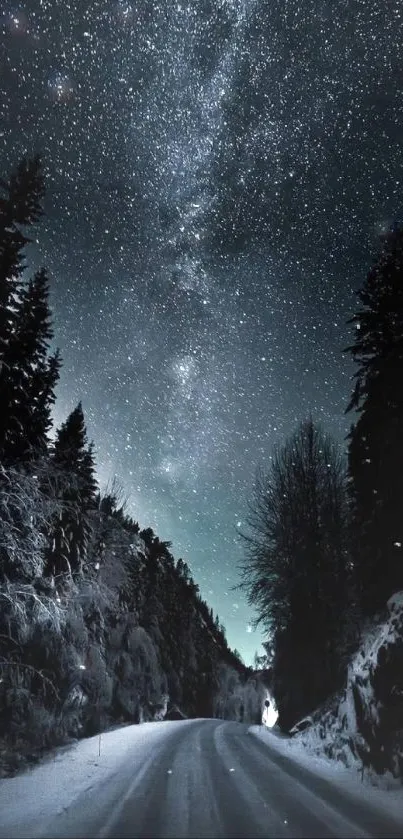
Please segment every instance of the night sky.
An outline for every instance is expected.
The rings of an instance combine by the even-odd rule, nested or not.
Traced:
[[[345,322],[355,307],[354,290],[360,286],[376,252],[378,234],[403,216],[403,8],[401,0],[97,0],[32,0],[18,5],[7,0],[1,30],[0,104],[0,157],[3,176],[22,155],[43,154],[47,178],[46,216],[30,255],[31,268],[43,264],[49,269],[56,341],[64,360],[55,415],[58,424],[82,398],[90,438],[96,443],[98,472],[102,486],[116,474],[124,486],[134,518],[171,543],[174,556],[186,558],[202,594],[226,626],[229,641],[250,663],[261,634],[250,631],[253,614],[240,593],[232,591],[242,550],[237,532],[243,528],[256,465],[268,465],[270,453],[310,413],[342,442],[351,419],[343,416],[350,392],[351,365],[341,351],[351,339]]]

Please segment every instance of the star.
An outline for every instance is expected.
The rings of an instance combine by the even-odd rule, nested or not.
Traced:
[[[234,610],[228,591],[237,581],[244,531],[256,468],[269,466],[275,445],[281,445],[303,419],[312,414],[345,447],[351,368],[341,349],[352,341],[347,322],[352,313],[355,295],[377,250],[377,236],[401,216],[403,149],[400,139],[403,120],[401,23],[394,4],[334,1],[312,13],[300,0],[221,0],[193,3],[182,0],[98,0],[89,4],[35,0],[20,4],[9,1],[1,30],[3,69],[0,79],[0,150],[4,176],[19,157],[40,152],[46,165],[46,212],[30,247],[29,266],[49,268],[56,343],[64,361],[53,419],[58,426],[82,398],[90,439],[94,440],[101,486],[116,474],[125,488],[132,517],[171,543],[173,555],[189,562],[202,594],[227,627],[228,639],[250,663],[262,636],[253,630],[254,613],[241,594]]]

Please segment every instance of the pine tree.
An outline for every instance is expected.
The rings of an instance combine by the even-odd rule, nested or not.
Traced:
[[[353,528],[354,561],[359,598],[364,615],[370,616],[384,606],[389,596],[397,590],[403,588],[403,523],[402,514],[403,490],[403,229],[394,228],[382,238],[383,247],[377,261],[372,268],[357,295],[362,307],[349,321],[356,326],[355,342],[347,349],[358,366],[355,388],[347,411],[355,410],[359,415],[349,434],[349,470]]]
[[[0,372],[0,388],[2,407],[0,418],[0,455],[3,463],[26,462],[38,455],[46,453],[47,445],[47,434],[51,424],[51,409],[55,399],[54,391],[59,375],[60,361],[58,353],[48,358],[49,343],[53,336],[50,320],[50,313],[48,301],[48,282],[45,270],[40,270],[20,294],[20,299],[16,306],[14,327],[4,351],[2,368]]]
[[[48,441],[47,434],[52,424],[51,409],[55,401],[55,386],[58,380],[61,363],[59,351],[57,350],[53,355],[41,361],[32,379],[30,388],[31,402],[31,424],[27,431],[27,451],[42,452],[48,448]]]
[[[4,193],[0,198],[0,458],[3,465],[24,462],[45,451],[47,443],[47,433],[51,423],[50,413],[54,398],[54,388],[57,382],[60,363],[58,354],[48,359],[49,343],[53,336],[50,321],[48,298],[48,282],[44,271],[39,271],[26,287],[21,279],[25,268],[23,257],[24,248],[30,240],[23,231],[24,227],[33,225],[42,215],[41,203],[43,198],[44,184],[40,158],[22,160],[8,182],[0,181],[0,186]]]
[[[65,573],[81,573],[86,556],[91,534],[91,512],[96,506],[97,487],[94,472],[93,444],[88,445],[82,406],[80,402],[57,432],[52,459],[56,472],[57,494],[63,508],[55,525],[47,560],[47,573],[57,575]]]
[[[24,269],[23,252],[26,245],[30,240],[21,229],[21,226],[30,226],[37,222],[42,214],[41,205],[44,193],[44,183],[40,158],[36,157],[31,160],[22,160],[12,174],[8,182],[0,179],[0,187],[5,194],[0,197],[0,362],[3,362],[3,355],[13,331],[15,322],[15,299],[21,288],[21,280]]]

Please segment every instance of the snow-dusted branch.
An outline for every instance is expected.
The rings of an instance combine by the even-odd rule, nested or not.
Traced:
[[[43,490],[43,478],[47,468],[38,462],[35,473],[13,468],[6,470],[0,464],[0,570],[3,577],[7,574],[32,579],[42,574],[49,522],[57,506],[54,496]]]
[[[13,660],[9,660],[3,657],[0,657],[0,669],[4,667],[15,668],[21,669],[31,673],[32,674],[40,677],[41,679],[52,691],[57,700],[60,701],[60,695],[51,679],[49,677],[45,676],[42,670],[39,670],[31,665],[21,662]]]

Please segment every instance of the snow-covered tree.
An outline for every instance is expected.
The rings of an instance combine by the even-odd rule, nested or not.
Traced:
[[[91,511],[96,507],[96,495],[97,489],[92,445],[87,443],[87,436],[81,402],[57,431],[52,457],[52,464],[56,472],[56,492],[62,508],[51,534],[51,546],[48,553],[46,572],[55,575],[80,572],[86,558],[91,532]]]

